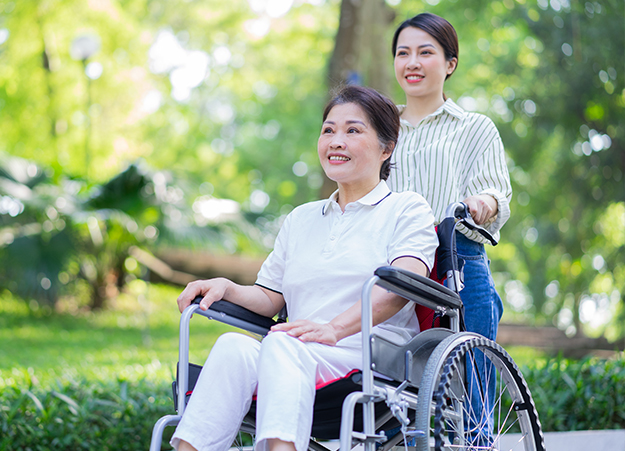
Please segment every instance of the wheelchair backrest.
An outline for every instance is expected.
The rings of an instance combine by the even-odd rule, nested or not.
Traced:
[[[451,217],[446,217],[436,228],[439,244],[436,253],[434,265],[430,274],[429,278],[444,285],[448,277],[452,277],[456,271],[461,271],[463,262],[458,261],[455,236],[456,224],[455,218]],[[420,330],[423,331],[435,327],[449,327],[447,319],[437,316],[435,311],[422,305],[416,304],[415,311],[420,324]]]

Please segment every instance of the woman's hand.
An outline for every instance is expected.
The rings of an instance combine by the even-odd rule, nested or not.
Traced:
[[[224,298],[227,291],[232,283],[230,280],[223,278],[216,278],[214,279],[193,281],[189,283],[177,299],[178,306],[181,313],[185,310],[198,295],[203,296],[203,300],[200,303],[200,308],[205,311],[209,308],[211,304]]]
[[[315,342],[332,346],[336,344],[338,340],[336,332],[333,326],[329,324],[321,324],[306,320],[297,320],[292,322],[282,323],[273,326],[270,332],[284,331],[289,335],[299,339],[301,342]]]
[[[469,211],[475,223],[479,225],[483,224],[491,218],[497,213],[498,207],[497,200],[493,197],[487,194],[480,194],[482,195],[470,196],[463,200],[469,209]]]

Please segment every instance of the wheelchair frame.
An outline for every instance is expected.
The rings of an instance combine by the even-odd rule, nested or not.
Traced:
[[[459,293],[462,288],[462,275],[455,256],[455,227],[457,222],[479,232],[493,243],[498,244],[487,231],[473,223],[465,204],[455,203],[448,207],[445,221],[451,240],[448,244],[452,265],[444,270],[449,288],[425,278],[394,267],[380,267],[363,286],[361,327],[363,355],[362,390],[349,394],[343,402],[340,429],[340,451],[350,451],[355,443],[364,445],[364,451],[387,451],[403,440],[421,451],[461,449],[503,449],[497,433],[488,445],[475,444],[475,440],[484,440],[480,427],[471,425],[477,414],[472,408],[473,386],[467,390],[469,366],[473,365],[472,373],[477,375],[478,390],[483,397],[484,388],[476,364],[475,355],[484,355],[500,376],[500,383],[506,385],[501,395],[512,399],[505,420],[514,415],[520,428],[520,439],[509,447],[520,444],[523,451],[545,451],[544,440],[538,416],[528,388],[519,369],[505,350],[495,343],[477,334],[463,331],[462,306]],[[178,425],[186,407],[189,377],[189,323],[192,316],[198,314],[264,336],[274,322],[239,307],[230,310],[231,303],[220,301],[204,312],[196,303],[191,305],[181,314],[179,344],[178,387],[176,398],[177,415],[167,415],[158,420],[153,429],[150,451],[160,451],[164,427]],[[398,345],[373,334],[371,291],[376,284],[411,301],[429,308],[450,319],[450,329],[434,328],[423,331],[406,344]],[[399,421],[402,430],[390,437],[376,431],[375,402],[385,402],[391,411],[377,424],[383,424],[394,415]],[[363,409],[363,432],[354,431],[354,411],[359,403]],[[389,376],[400,385],[391,384],[374,376],[374,372]],[[488,429],[490,420],[480,412],[481,427]],[[311,440],[309,449],[319,451],[327,449]],[[241,431],[253,433],[253,422],[246,425],[245,420]],[[496,402],[502,408],[504,402],[497,398]],[[509,427],[506,422],[500,428]],[[416,420],[409,418],[411,412]],[[493,432],[508,432],[501,429]]]

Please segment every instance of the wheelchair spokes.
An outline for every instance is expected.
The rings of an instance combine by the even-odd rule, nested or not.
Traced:
[[[467,338],[452,343],[437,356],[441,361],[438,372],[429,374],[420,390],[420,402],[429,399],[429,408],[423,407],[417,419],[418,426],[428,426],[428,437],[420,441],[417,449],[421,451],[442,450],[544,451],[543,437],[533,401],[520,371],[503,348],[490,340],[471,334],[461,334]],[[481,380],[478,374],[484,375]]]

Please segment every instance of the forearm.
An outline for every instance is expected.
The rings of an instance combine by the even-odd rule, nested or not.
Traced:
[[[237,284],[225,278],[215,278],[217,279],[199,280],[189,283],[178,298],[179,309],[181,312],[198,296],[204,297],[200,303],[201,310],[207,310],[212,303],[223,299],[239,305],[259,314],[270,317],[276,314],[285,303],[281,294],[273,292],[256,285],[252,286],[246,286]]]
[[[246,308],[263,316],[272,317],[279,312],[283,305],[280,301],[282,297],[278,294],[257,285],[247,286],[249,285],[240,285],[230,281],[230,283],[223,297],[223,299]]]
[[[408,301],[401,297],[388,292],[377,286],[373,288],[372,297],[372,314],[373,326],[380,324],[389,319],[401,310],[405,306]],[[361,320],[362,302],[361,300],[346,311],[334,318],[329,324],[334,329],[338,341],[361,331]]]
[[[372,303],[372,318],[373,326],[380,324],[389,319],[396,314],[405,306],[408,301],[404,298],[381,288],[378,285],[373,288],[371,299]],[[361,300],[346,311],[336,317],[329,323],[336,332],[338,340],[354,334],[360,332],[361,328],[361,322],[362,302]],[[415,258],[409,257],[402,257],[393,262],[393,266],[409,270],[425,277],[427,276],[428,270],[425,264],[421,261]]]

